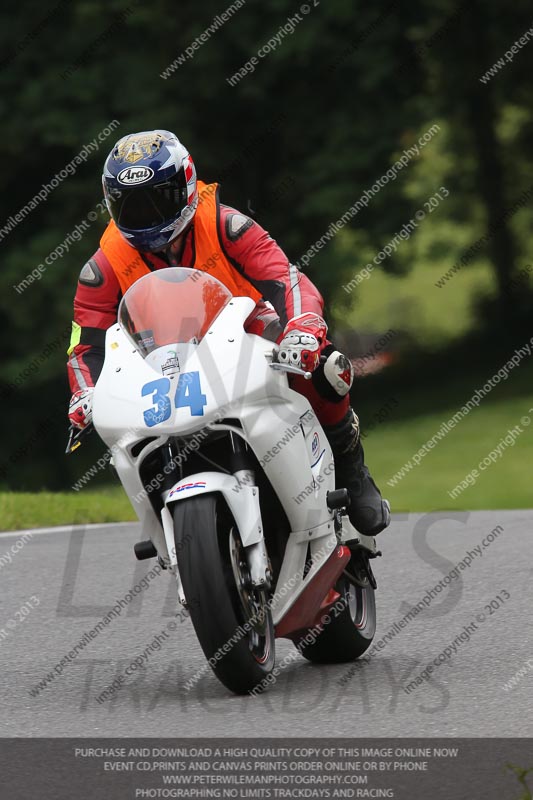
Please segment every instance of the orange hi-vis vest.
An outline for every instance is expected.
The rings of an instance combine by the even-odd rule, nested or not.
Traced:
[[[216,278],[228,288],[234,296],[249,296],[257,303],[261,297],[261,293],[243,276],[232,265],[225,253],[220,240],[218,221],[219,215],[218,183],[208,184],[198,180],[199,202],[194,218],[194,261],[192,268],[204,271]],[[100,247],[110,263],[119,282],[122,294],[137,280],[150,272],[139,252],[129,245],[118,229],[112,219],[100,239]]]

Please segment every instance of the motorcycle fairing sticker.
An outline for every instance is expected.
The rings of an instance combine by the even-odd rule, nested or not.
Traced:
[[[170,419],[172,407],[169,395],[171,387],[169,378],[164,377],[147,383],[141,389],[141,396],[150,396],[153,405],[142,413],[146,427],[153,427]],[[207,400],[201,389],[200,376],[198,371],[182,373],[179,377],[174,398],[175,409],[188,407],[192,416],[203,416]]]
[[[176,494],[181,492],[195,488],[206,488],[206,482],[195,482],[193,483],[188,483],[177,487],[170,492],[169,497],[171,497]]]
[[[320,462],[326,451],[324,448],[316,460],[310,465],[312,469],[313,468]]]

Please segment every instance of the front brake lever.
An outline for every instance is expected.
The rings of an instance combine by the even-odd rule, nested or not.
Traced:
[[[73,452],[82,444],[81,440],[83,436],[89,433],[93,430],[93,426],[91,422],[89,425],[82,429],[76,427],[71,424],[69,428],[69,436],[67,446],[65,452],[67,455]]]
[[[288,373],[302,375],[304,379],[309,380],[312,378],[312,373],[304,370],[300,368],[290,365],[283,364],[279,362],[272,362],[268,365],[273,369],[279,371],[283,371]]]

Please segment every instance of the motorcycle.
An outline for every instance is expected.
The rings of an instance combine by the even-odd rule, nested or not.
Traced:
[[[306,659],[320,664],[354,661],[369,648],[376,630],[375,580],[369,561],[379,555],[374,538],[357,533],[347,518],[348,492],[335,486],[335,467],[329,442],[306,398],[291,389],[289,374],[312,375],[276,360],[277,345],[243,329],[255,303],[249,297],[236,297],[209,273],[181,267],[155,271],[135,282],[120,302],[117,323],[107,330],[104,367],[94,390],[93,425],[113,454],[114,467],[140,521],[143,539],[134,546],[137,559],[155,558],[176,581],[179,601],[189,612],[199,642],[214,674],[228,689],[237,694],[262,691],[274,680],[276,638],[289,638]],[[71,441],[70,451],[80,442]]]

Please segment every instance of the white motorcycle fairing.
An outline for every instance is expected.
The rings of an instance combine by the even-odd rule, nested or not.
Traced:
[[[162,344],[144,357],[120,324],[111,326],[106,335],[104,367],[95,388],[93,412],[94,426],[111,451],[117,472],[141,523],[143,538],[151,539],[163,563],[179,578],[172,528],[172,506],[184,499],[207,493],[221,493],[231,511],[246,550],[254,586],[268,581],[268,558],[265,548],[258,489],[252,475],[234,475],[209,469],[182,477],[163,493],[164,507],[157,514],[139,474],[142,462],[172,437],[192,441],[207,431],[227,430],[242,438],[255,454],[287,516],[291,529],[271,605],[274,623],[281,621],[341,542],[357,543],[371,554],[376,552],[375,539],[357,533],[344,515],[341,530],[335,532],[334,512],[327,507],[327,493],[335,489],[333,456],[328,440],[306,398],[289,388],[286,374],[272,368],[273,343],[244,331],[244,323],[256,304],[248,297],[233,297],[219,312],[202,337]],[[310,555],[312,567],[305,572]]]

